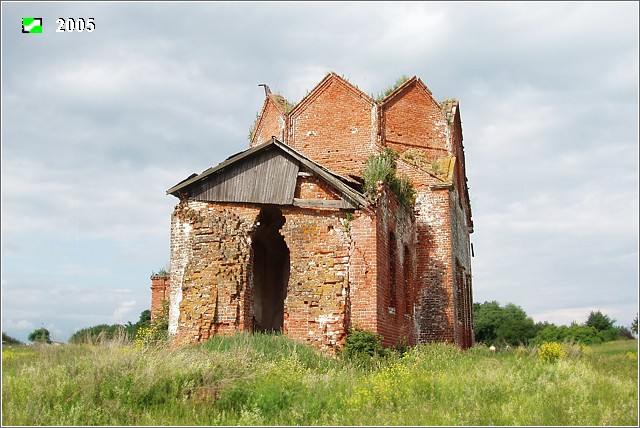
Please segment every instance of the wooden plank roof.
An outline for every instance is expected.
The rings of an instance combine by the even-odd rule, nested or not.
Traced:
[[[218,165],[208,169],[199,174],[194,174],[170,188],[166,193],[179,197],[183,195],[202,200],[213,201],[268,203],[282,205],[299,203],[293,196],[296,181],[299,170],[303,169],[325,181],[341,195],[342,200],[339,204],[325,204],[341,208],[359,208],[369,205],[367,198],[357,189],[358,184],[323,167],[273,137],[271,140],[230,157]]]

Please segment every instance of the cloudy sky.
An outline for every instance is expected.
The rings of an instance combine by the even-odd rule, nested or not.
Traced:
[[[438,99],[459,98],[474,226],[474,302],[517,303],[535,320],[564,324],[585,322],[591,310],[599,310],[628,327],[638,310],[638,2],[498,3],[455,2],[239,3],[2,2],[2,331],[24,341],[33,329],[47,327],[55,340],[66,341],[73,332],[91,325],[136,322],[141,312],[150,307],[150,275],[169,264],[170,215],[177,200],[164,191],[194,172],[199,172],[248,147],[247,133],[264,101],[263,82],[293,102],[299,101],[331,70],[375,96],[402,75],[418,75]],[[94,32],[56,32],[58,18],[93,18]],[[43,17],[43,34],[21,34],[22,17]]]

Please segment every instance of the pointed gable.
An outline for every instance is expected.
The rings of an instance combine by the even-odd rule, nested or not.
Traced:
[[[376,153],[378,124],[377,105],[373,99],[343,78],[334,73],[329,73],[288,115],[288,131],[286,143],[312,160],[342,175],[361,175],[363,164],[369,156]]]
[[[422,149],[431,157],[435,159],[452,155],[449,138],[449,125],[440,105],[434,99],[431,92],[421,80],[414,76],[390,94],[381,102],[383,129],[383,136],[386,145],[401,153],[411,148]]]
[[[270,93],[267,93],[263,107],[258,117],[250,139],[250,147],[254,147],[267,141],[273,137],[284,140],[286,118],[286,114],[291,110],[292,106],[282,95]]]

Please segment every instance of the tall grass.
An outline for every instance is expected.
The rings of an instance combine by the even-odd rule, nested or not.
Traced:
[[[638,425],[637,341],[629,341],[634,345],[611,353],[600,352],[595,345],[587,352],[567,352],[567,356],[553,362],[541,360],[534,349],[522,349],[493,353],[482,346],[465,351],[443,344],[420,345],[401,356],[397,354],[365,360],[352,360],[319,355],[309,348],[280,335],[256,334],[238,334],[228,337],[217,337],[198,346],[173,350],[161,347],[136,348],[123,343],[88,345],[2,347],[2,425],[536,425]]]

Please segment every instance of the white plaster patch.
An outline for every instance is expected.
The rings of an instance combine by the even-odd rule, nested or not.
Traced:
[[[323,326],[329,323],[336,322],[338,321],[338,317],[334,315],[321,315],[317,317],[317,322],[321,324],[321,326]]]
[[[446,149],[450,152],[452,151],[452,143],[451,139],[450,128],[446,119],[440,121],[435,123],[435,128],[441,136],[445,138],[445,145]]]
[[[180,311],[180,304],[182,300],[182,285],[187,261],[189,256],[189,252],[176,249],[177,253],[182,255],[177,257],[173,258],[171,265],[170,296],[169,297],[169,310],[168,331],[170,335],[176,335],[178,328],[178,323]],[[173,232],[172,241],[174,242],[181,241],[186,243],[192,231],[191,223],[177,219]]]

